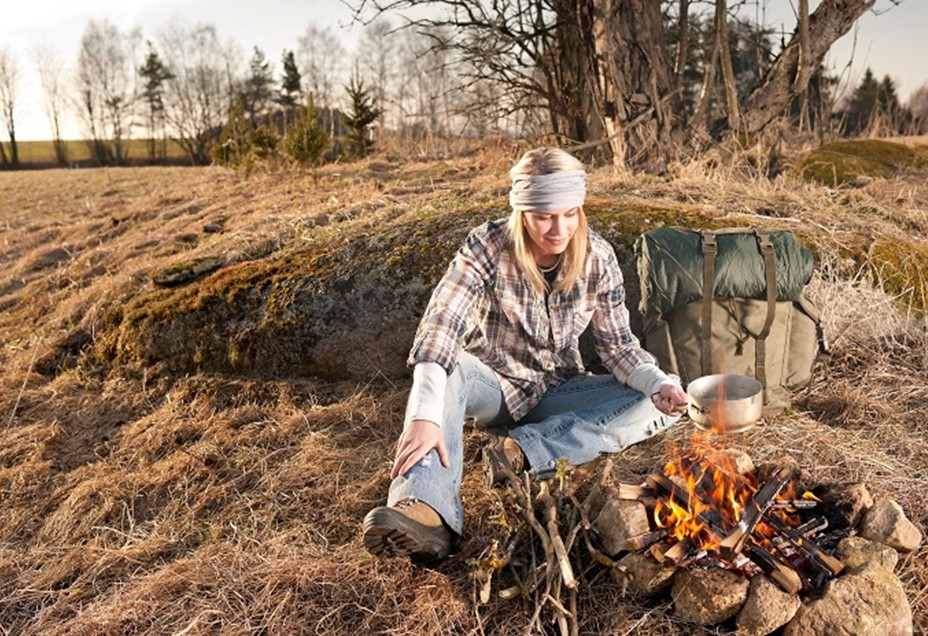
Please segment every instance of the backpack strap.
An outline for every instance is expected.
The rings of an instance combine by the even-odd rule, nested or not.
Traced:
[[[704,261],[703,277],[702,334],[702,375],[712,375],[712,307],[714,299],[715,265],[715,260],[717,252],[717,244],[715,232],[705,230],[700,232],[701,240],[701,245]]]
[[[767,311],[765,323],[757,338],[755,346],[755,377],[766,390],[766,375],[765,342],[768,336],[775,317],[777,291],[776,286],[775,251],[768,231],[761,229],[754,229],[764,261],[767,304]]]

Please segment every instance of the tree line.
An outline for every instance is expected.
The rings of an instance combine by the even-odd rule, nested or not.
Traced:
[[[365,156],[386,127],[399,137],[426,143],[432,138],[453,134],[451,99],[442,54],[431,50],[432,39],[415,31],[395,31],[386,19],[366,28],[353,59],[333,31],[310,25],[292,49],[284,49],[277,67],[258,46],[247,61],[236,44],[223,44],[214,25],[171,24],[153,40],[144,40],[139,30],[122,31],[105,19],[86,23],[75,64],[70,69],[59,54],[44,46],[32,55],[40,81],[57,164],[68,165],[68,147],[62,136],[68,117],[76,117],[94,163],[116,166],[141,157],[130,157],[130,139],[146,139],[148,161],[166,160],[169,141],[180,147],[192,164],[247,162],[273,153],[311,164],[340,156]],[[15,116],[22,77],[19,62],[8,50],[0,47],[0,84],[3,88],[3,120],[10,142],[0,145],[2,166],[16,167],[19,163],[15,130]]]
[[[123,32],[107,21],[89,21],[82,36],[76,69],[69,72],[59,58],[45,49],[34,54],[58,161],[68,162],[60,128],[69,111],[78,114],[94,160],[103,165],[127,162],[130,138],[147,138],[149,159],[164,159],[169,138],[179,145],[192,163],[248,163],[272,156],[288,156],[305,164],[369,152],[374,139],[392,135],[406,148],[445,137],[501,135],[546,138],[562,146],[609,155],[616,165],[662,165],[681,152],[695,152],[723,138],[748,139],[776,121],[825,139],[841,135],[923,133],[928,129],[928,85],[915,92],[904,107],[889,76],[879,82],[869,68],[858,86],[842,99],[840,81],[822,62],[831,47],[876,0],[822,0],[812,12],[807,0],[797,1],[797,24],[792,33],[776,32],[745,8],[748,0],[507,0],[357,0],[354,20],[366,25],[354,56],[349,55],[333,31],[309,26],[295,48],[282,51],[279,70],[257,46],[246,62],[237,46],[221,44],[215,27],[172,24],[154,40],[144,40],[138,30]],[[0,159],[6,165],[17,165],[14,111],[18,74],[16,59],[0,48],[0,100],[10,148]]]

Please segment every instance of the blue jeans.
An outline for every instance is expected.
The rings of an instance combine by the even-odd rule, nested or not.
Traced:
[[[579,376],[547,391],[539,403],[518,422],[513,422],[506,407],[496,374],[487,365],[464,351],[446,385],[442,430],[449,458],[450,468],[442,466],[436,450],[432,450],[404,475],[394,479],[390,486],[388,506],[404,499],[416,499],[431,505],[454,532],[460,535],[463,527],[463,509],[460,497],[460,488],[463,471],[463,427],[466,419],[474,419],[476,427],[506,429],[521,447],[535,476],[546,477],[554,473],[559,459],[566,458],[572,466],[589,462],[602,453],[618,452],[667,428],[678,421],[678,417],[668,416],[657,410],[647,396],[620,383],[612,375],[595,375]]]

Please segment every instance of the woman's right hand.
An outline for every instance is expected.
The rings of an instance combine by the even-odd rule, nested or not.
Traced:
[[[423,457],[434,448],[437,450],[442,466],[449,468],[450,464],[442,432],[439,426],[433,422],[419,419],[410,421],[399,438],[397,451],[391,473],[391,479],[404,475]]]

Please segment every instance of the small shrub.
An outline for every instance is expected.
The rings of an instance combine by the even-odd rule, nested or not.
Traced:
[[[315,166],[320,164],[324,154],[329,145],[329,138],[320,122],[311,95],[306,104],[299,109],[296,119],[284,137],[284,153],[302,165]]]

